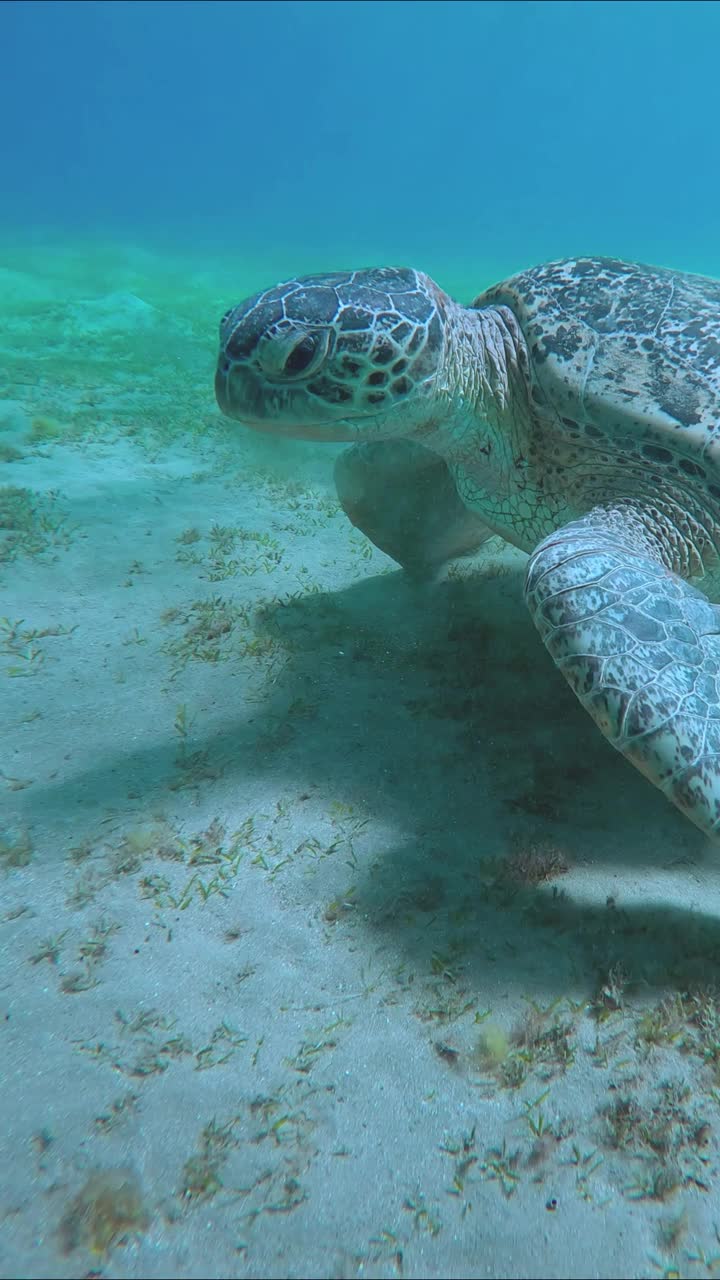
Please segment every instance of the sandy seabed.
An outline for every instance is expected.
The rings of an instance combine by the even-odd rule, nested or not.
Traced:
[[[430,584],[414,585],[344,520],[331,485],[335,448],[257,440],[220,418],[212,398],[215,328],[221,311],[260,283],[239,270],[232,279],[137,251],[8,253],[0,277],[0,882],[0,1133],[0,1274],[4,1277],[581,1277],[710,1276],[720,1267],[720,998],[714,985],[720,959],[718,852],[602,741],[544,652],[522,603],[524,557],[495,541]]]

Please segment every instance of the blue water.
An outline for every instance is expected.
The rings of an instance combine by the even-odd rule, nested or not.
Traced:
[[[219,316],[249,293],[298,273],[385,264],[415,265],[464,302],[512,271],[574,253],[611,255],[720,276],[718,128],[720,10],[715,2],[577,3],[372,2],[0,0],[0,1148],[0,1277],[411,1277],[711,1275],[718,1267],[720,1024],[720,887],[716,849],[602,738],[545,653],[523,602],[524,557],[492,543],[437,583],[410,583],[336,508],[332,445],[255,434],[220,414],[213,396]]]
[[[25,235],[117,237],[154,244],[170,241],[262,258],[343,262],[411,261],[432,270],[453,258],[506,271],[551,256],[594,251],[720,273],[717,231],[720,176],[717,158],[719,8],[715,2],[569,3],[412,2],[226,2],[13,0],[0,6],[0,153],[2,157],[0,216],[4,230]]]

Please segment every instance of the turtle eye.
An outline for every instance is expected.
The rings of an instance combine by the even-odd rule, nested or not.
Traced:
[[[292,349],[286,359],[283,368],[283,373],[289,376],[297,376],[306,373],[310,368],[323,345],[318,334],[309,333],[304,336]]]
[[[275,380],[298,380],[314,373],[322,363],[326,356],[330,347],[331,336],[327,330],[318,329],[304,332],[269,332],[259,344],[256,358],[259,366],[268,377]]]

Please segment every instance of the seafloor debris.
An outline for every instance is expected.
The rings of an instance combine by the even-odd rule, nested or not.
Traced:
[[[94,1170],[78,1194],[70,1204],[60,1222],[59,1233],[63,1249],[68,1253],[79,1247],[84,1247],[102,1255],[130,1235],[147,1230],[150,1219],[144,1203],[141,1185],[136,1174],[129,1167],[112,1170]]]

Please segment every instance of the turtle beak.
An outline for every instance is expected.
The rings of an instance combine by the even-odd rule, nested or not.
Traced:
[[[232,416],[228,393],[228,377],[229,365],[225,356],[221,353],[216,369],[214,385],[216,401],[222,413],[228,416]]]
[[[244,423],[263,418],[262,405],[262,398],[253,378],[249,376],[245,366],[232,362],[222,350],[218,359],[215,377],[215,394],[218,405],[223,414]]]

